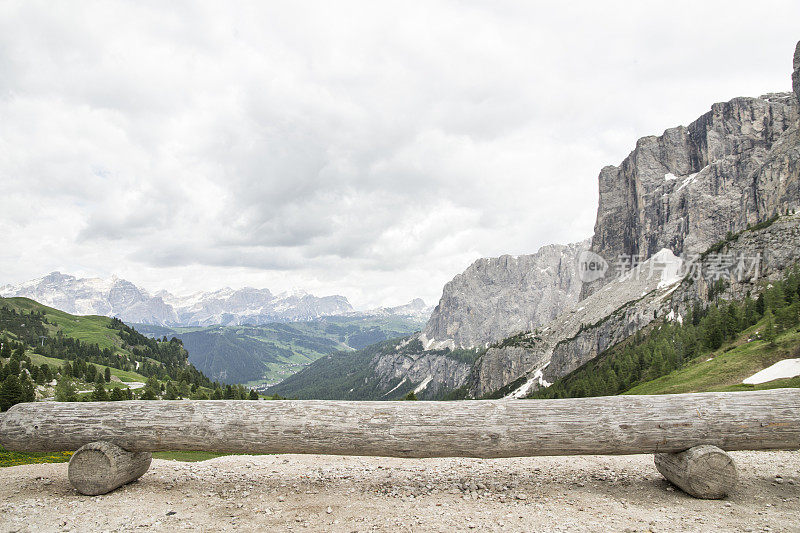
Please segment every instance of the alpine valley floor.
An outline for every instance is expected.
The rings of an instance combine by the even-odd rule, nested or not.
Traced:
[[[134,483],[102,497],[82,497],[68,485],[66,463],[25,465],[3,469],[0,495],[0,532],[124,531],[405,531],[800,531],[800,452],[731,452],[741,475],[737,490],[725,500],[697,500],[675,489],[656,472],[651,455],[621,456],[538,457],[511,459],[412,459],[286,455],[256,456],[228,456],[201,462],[187,463],[155,459],[148,473]]]

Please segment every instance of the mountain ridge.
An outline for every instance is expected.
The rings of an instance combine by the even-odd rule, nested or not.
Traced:
[[[116,276],[109,278],[81,278],[56,271],[45,276],[14,285],[0,286],[0,297],[27,297],[72,314],[116,316],[127,322],[171,327],[229,325],[258,325],[276,322],[308,321],[328,316],[407,316],[417,318],[427,317],[429,309],[420,298],[405,305],[379,308],[367,311],[355,311],[345,296],[335,295],[318,297],[301,290],[273,294],[270,290],[247,287],[240,289],[225,288],[212,291],[199,292],[186,296],[177,296],[163,289],[152,295],[146,290]]]

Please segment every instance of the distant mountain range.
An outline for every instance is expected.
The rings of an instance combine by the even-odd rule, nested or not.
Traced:
[[[330,316],[403,316],[425,320],[432,310],[420,298],[399,307],[381,308],[363,312],[355,311],[345,296],[337,295],[319,297],[300,290],[275,295],[268,289],[245,288],[241,289],[226,288],[211,292],[201,292],[188,296],[176,296],[163,289],[154,295],[130,282],[115,276],[109,279],[95,278],[79,278],[58,272],[53,272],[45,276],[19,284],[0,287],[0,297],[26,297],[72,314],[115,316],[126,322],[174,327],[259,325],[269,323],[307,321]]]

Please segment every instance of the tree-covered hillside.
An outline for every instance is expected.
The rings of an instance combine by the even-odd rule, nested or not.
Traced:
[[[372,371],[370,363],[374,357],[386,349],[393,348],[399,341],[393,340],[376,344],[355,352],[337,352],[324,356],[308,367],[296,373],[280,383],[268,389],[269,393],[300,399],[349,399],[372,400],[387,399],[378,385],[378,380]]]
[[[781,386],[800,387],[800,377],[779,380],[759,385],[744,385],[742,380],[780,360],[800,357],[800,270],[794,268],[784,279],[771,282],[755,299],[749,296],[741,301],[717,301],[705,307],[697,305],[681,321],[664,319],[609,350],[547,387],[533,392],[530,398],[559,398],[610,395],[623,393],[646,394],[733,390],[748,390]]]
[[[189,356],[180,339],[155,339],[147,337],[116,319],[97,316],[75,316],[47,307],[25,298],[0,298],[0,407],[4,410],[21,401],[31,401],[51,395],[57,400],[70,401],[85,399],[98,400],[204,398],[251,398],[254,394],[240,386],[226,386],[212,381],[189,362]]]

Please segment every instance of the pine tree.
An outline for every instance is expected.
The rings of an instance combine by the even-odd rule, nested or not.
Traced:
[[[155,400],[158,398],[157,397],[154,391],[148,387],[145,387],[145,388],[140,398],[142,400]]]
[[[255,390],[251,389],[249,395],[248,399],[251,400],[258,400],[259,398],[258,394]]]
[[[166,387],[165,399],[170,400],[176,400],[178,397],[178,391],[173,381],[168,381]]]
[[[763,329],[764,331],[762,336],[764,340],[771,344],[775,342],[776,336],[774,317],[772,310],[768,309],[765,315],[766,320],[765,321]]]
[[[104,376],[105,382],[108,383],[111,381],[111,371],[110,367],[106,367],[105,369]]]
[[[70,402],[78,400],[78,396],[70,376],[66,375],[62,375],[58,381],[55,390],[55,400],[61,402]]]
[[[35,386],[33,382],[27,376],[23,376],[20,380],[22,391],[21,402],[34,402],[36,398],[35,391]]]
[[[109,397],[105,388],[103,382],[98,382],[96,385],[94,390],[91,395],[92,401],[109,401]],[[98,379],[102,380],[102,375],[100,375]]]
[[[12,406],[23,401],[23,390],[17,375],[13,374],[7,376],[0,387],[0,411],[6,411]]]
[[[95,366],[93,365],[88,365],[84,374],[85,380],[88,382],[96,382],[97,374],[97,370]]]
[[[738,307],[732,302],[727,305],[723,318],[724,330],[727,338],[733,338],[740,330],[740,320]]]
[[[6,359],[10,359],[12,355],[12,350],[10,344],[10,340],[5,336],[0,343],[2,344],[2,348],[0,348],[0,358]]]
[[[126,399],[125,395],[120,388],[113,388],[110,395],[110,400],[113,401],[121,401]]]
[[[782,281],[775,281],[772,287],[765,291],[765,298],[766,306],[774,311],[783,307],[787,304]]]

